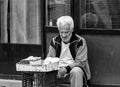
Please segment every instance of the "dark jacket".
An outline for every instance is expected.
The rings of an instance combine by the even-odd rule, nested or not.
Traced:
[[[69,71],[74,67],[81,67],[85,73],[85,74],[88,80],[89,78],[90,80],[91,74],[90,76],[90,72],[87,56],[87,46],[86,42],[84,38],[74,33],[73,33],[71,38],[70,40],[70,44],[69,48],[72,56],[75,61],[76,62],[72,64],[67,67],[67,71]],[[61,39],[59,34],[58,36],[57,36],[53,38],[49,47],[49,51],[47,57],[58,57],[58,58],[60,57],[61,49]]]

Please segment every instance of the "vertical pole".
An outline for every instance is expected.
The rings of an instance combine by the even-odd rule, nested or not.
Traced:
[[[45,59],[46,55],[46,32],[45,28],[46,20],[46,15],[45,17],[46,13],[46,3],[45,5],[46,1],[47,0],[39,0],[41,1],[40,4],[41,8],[40,12],[41,16],[40,21],[41,19],[41,29],[42,27],[41,32],[41,39],[42,53],[42,59]],[[42,87],[44,87],[44,80],[45,74],[42,73],[42,77],[41,75],[42,81],[41,79],[42,82],[41,83]]]
[[[46,34],[45,27],[46,19],[45,15],[46,11],[45,12],[46,8],[45,10],[45,4],[46,0],[41,0],[41,12],[40,10],[41,14],[41,19],[40,17],[42,29],[41,30],[41,36],[42,34],[41,38],[42,52],[42,58],[44,59],[46,55]]]

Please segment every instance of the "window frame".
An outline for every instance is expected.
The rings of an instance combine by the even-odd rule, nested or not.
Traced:
[[[79,14],[79,2],[78,4],[79,0],[72,0],[71,4],[72,5],[70,6],[75,8],[71,8],[71,16],[73,17],[75,24],[75,32],[81,32],[78,34],[111,34],[109,35],[113,34],[111,35],[116,34],[114,35],[119,34],[120,34],[120,30],[118,29],[108,29],[110,30],[106,29],[94,28],[91,29],[87,28],[83,29],[81,28],[80,30],[79,21],[78,19],[80,18],[78,12]],[[44,1],[44,7],[45,10],[44,15],[45,13],[44,21],[45,19],[44,24],[44,28],[46,33],[49,32],[57,32],[55,28],[58,28],[55,26],[49,26],[45,24],[46,22],[46,2],[48,0],[44,0],[46,1],[43,0]]]
[[[77,19],[80,19],[79,15],[81,15],[77,13],[81,13],[79,11],[79,2],[78,4],[79,0],[74,0],[74,16],[73,19],[74,17],[75,27],[75,32],[81,35],[84,34],[90,35],[88,34],[93,35],[120,35],[120,29],[107,29],[95,28],[89,29],[91,28],[83,28],[85,29],[81,28],[80,30],[80,25],[79,27],[80,21]],[[76,9],[77,9],[77,10],[76,11]]]

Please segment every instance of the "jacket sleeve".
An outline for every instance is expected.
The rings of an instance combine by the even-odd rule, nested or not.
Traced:
[[[75,62],[73,64],[69,65],[71,69],[74,67],[79,66],[80,67],[84,67],[86,65],[87,61],[87,46],[86,42],[84,38],[82,38],[82,42],[83,42],[82,46],[81,46],[78,48],[77,49],[76,57],[75,58]]]

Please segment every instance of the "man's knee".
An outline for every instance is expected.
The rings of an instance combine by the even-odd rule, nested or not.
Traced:
[[[84,74],[83,70],[79,67],[75,67],[71,70],[70,74],[73,75],[79,75],[83,76]]]

